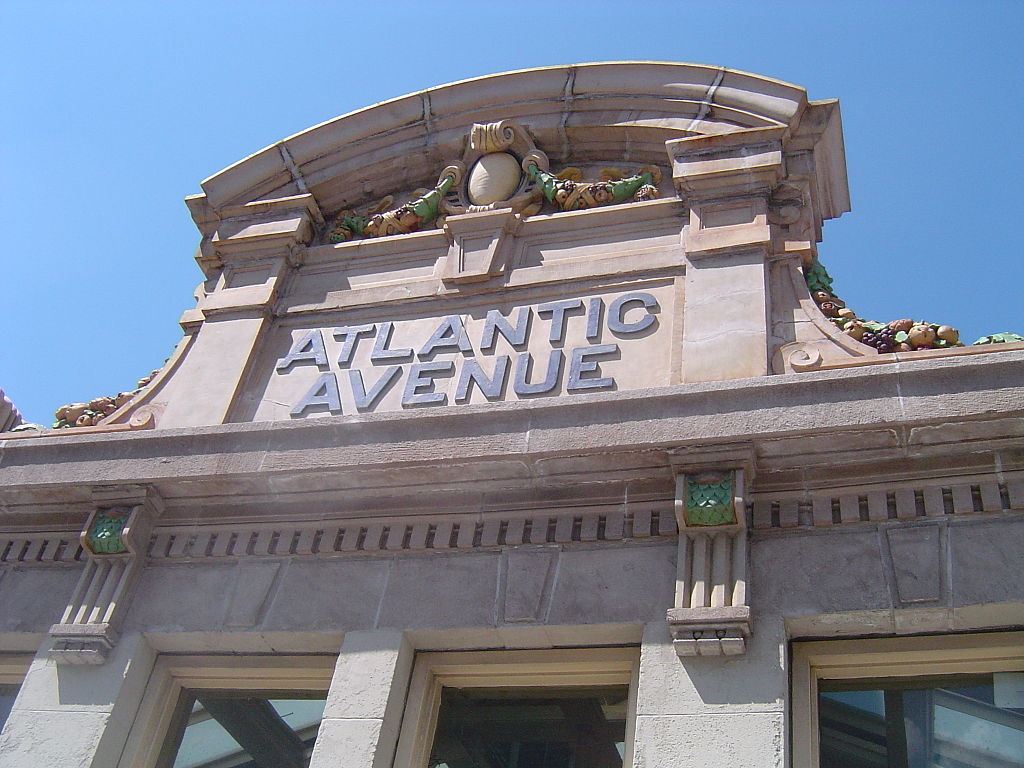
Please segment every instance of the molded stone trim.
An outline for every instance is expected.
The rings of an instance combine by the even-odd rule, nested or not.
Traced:
[[[828,489],[816,492],[759,496],[753,503],[752,526],[754,530],[773,530],[802,527],[826,527],[862,523],[875,523],[895,520],[940,519],[944,517],[998,513],[1024,510],[1024,474],[1008,474],[1003,483],[991,477],[962,478],[926,485],[897,485],[891,484]]]
[[[148,553],[151,560],[285,555],[328,556],[353,554],[488,549],[526,545],[583,543],[674,536],[677,532],[674,516],[666,504],[662,509],[652,506],[625,512],[564,512],[526,516],[502,516],[482,517],[476,514],[457,517],[378,518],[290,523],[159,527],[151,541]]]

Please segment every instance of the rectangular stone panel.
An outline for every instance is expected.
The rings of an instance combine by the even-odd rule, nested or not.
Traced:
[[[321,319],[314,316],[276,321],[254,361],[252,383],[239,400],[239,420],[287,420],[327,414],[354,414],[628,390],[676,383],[669,360],[680,342],[675,318],[677,293],[670,277],[603,290],[565,289],[557,294],[526,289],[485,300],[475,297],[430,303],[426,311],[384,302],[375,310]]]
[[[939,525],[933,525],[886,529],[886,535],[893,567],[893,576],[899,600],[904,603],[917,603],[940,600],[942,592],[942,574]]]
[[[270,606],[261,628],[268,631],[292,631],[298,628],[308,631],[348,631],[372,628],[374,623],[384,588],[389,561],[384,559],[352,558],[296,560],[288,564],[275,598]]]
[[[591,550],[566,550],[561,555],[548,618],[550,624],[586,624],[660,619],[664,620],[665,611],[672,606],[677,550],[675,540],[650,546],[636,546],[623,549],[603,548]]]
[[[433,554],[398,557],[391,561],[389,578],[377,626],[389,628],[432,628],[494,626],[499,557],[497,553],[475,554],[454,552],[444,557]]]
[[[558,556],[558,551],[552,548],[541,550],[510,550],[505,555],[505,589],[503,611],[503,619],[507,622],[533,622],[543,619],[542,606],[550,597],[550,575]]]

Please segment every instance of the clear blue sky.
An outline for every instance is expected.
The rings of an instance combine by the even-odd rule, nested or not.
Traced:
[[[841,99],[854,212],[827,224],[821,254],[841,296],[863,316],[881,320],[910,317],[955,325],[969,344],[980,335],[1009,330],[1024,334],[1020,227],[1024,154],[1021,148],[1024,2],[965,2],[770,2],[332,2],[29,3],[7,1],[0,26],[2,276],[0,385],[30,420],[48,424],[59,405],[133,388],[136,380],[161,364],[181,336],[177,321],[202,276],[192,258],[199,238],[181,199],[198,191],[200,180],[272,142],[350,110],[437,84],[510,69],[588,61],[640,59],[699,62],[750,71],[803,85],[812,99]]]

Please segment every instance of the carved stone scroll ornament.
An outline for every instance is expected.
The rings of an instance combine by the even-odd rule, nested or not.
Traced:
[[[50,628],[51,646],[50,654],[58,663],[81,664],[103,664],[117,641],[119,627],[141,570],[154,519],[162,510],[162,501],[152,490],[134,488],[127,491],[102,489],[97,492],[99,504],[90,515],[80,536],[80,541],[86,556],[86,565],[59,622]]]
[[[677,476],[676,495],[676,518],[680,529],[675,606],[667,612],[667,620],[675,649],[680,657],[699,656],[739,655],[745,652],[747,639],[751,632],[751,617],[746,598],[747,568],[747,531],[743,490],[743,469],[716,472],[684,473]]]
[[[497,122],[473,125],[461,161],[467,172],[465,183],[455,188],[444,201],[447,214],[473,213],[505,209],[524,215],[531,215],[540,211],[543,201],[540,191],[526,173],[527,161],[538,163],[547,168],[548,157],[537,148],[528,131],[515,120],[507,119]]]

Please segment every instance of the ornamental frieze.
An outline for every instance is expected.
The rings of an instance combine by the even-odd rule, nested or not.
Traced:
[[[551,171],[547,155],[535,145],[525,128],[512,119],[473,126],[468,135],[466,149],[461,159],[444,168],[433,188],[416,190],[406,202],[395,206],[395,197],[390,195],[358,212],[344,209],[333,218],[326,235],[327,242],[340,243],[356,239],[405,234],[440,224],[446,215],[507,209],[528,216],[547,210],[552,212],[581,210],[607,205],[656,199],[662,172],[655,166],[644,166],[635,175],[616,169],[602,169],[598,179],[587,181],[578,167],[567,167],[556,173]]]

